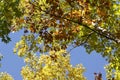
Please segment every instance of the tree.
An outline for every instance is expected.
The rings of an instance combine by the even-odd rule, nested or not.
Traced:
[[[21,57],[27,58],[29,55],[34,54],[41,53],[39,54],[45,53],[49,55],[50,53],[48,52],[52,51],[56,51],[56,53],[60,51],[62,50],[60,49],[66,49],[66,50],[71,47],[73,48],[67,52],[69,52],[73,49],[79,46],[83,46],[89,54],[93,51],[97,51],[96,52],[101,54],[109,63],[107,67],[106,65],[106,69],[108,73],[108,78],[112,79],[112,71],[115,71],[116,77],[119,73],[120,67],[120,60],[119,56],[120,46],[120,27],[119,29],[120,23],[120,9],[119,0],[67,0],[20,0],[18,5],[17,7],[22,13],[22,14],[19,18],[15,16],[15,17],[11,22],[13,26],[13,27],[12,31],[16,31],[22,29],[24,29],[24,34],[21,39],[16,45],[14,51],[16,53]]]

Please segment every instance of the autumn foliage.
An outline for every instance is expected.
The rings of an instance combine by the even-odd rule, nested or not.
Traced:
[[[115,75],[115,80],[116,80],[120,79],[119,77],[120,69],[120,58],[118,57],[120,52],[120,30],[119,25],[120,27],[120,1],[118,0],[12,0],[9,2],[1,0],[0,4],[3,6],[8,5],[5,3],[10,3],[8,10],[15,13],[13,13],[2,15],[0,13],[0,16],[6,17],[8,18],[0,18],[2,21],[8,19],[7,23],[4,23],[9,25],[11,26],[7,27],[8,31],[6,34],[3,33],[2,35],[8,34],[10,30],[12,32],[16,32],[20,30],[24,30],[24,35],[22,36],[20,41],[16,43],[14,50],[14,53],[17,53],[19,57],[24,57],[26,64],[26,66],[22,68],[21,75],[22,73],[23,79],[27,80],[27,79],[31,80],[35,79],[36,80],[51,80],[55,79],[60,80],[69,80],[73,79],[78,80],[85,80],[85,77],[82,75],[84,71],[83,67],[80,65],[73,67],[70,65],[69,56],[69,52],[73,49],[79,46],[83,46],[89,54],[93,51],[97,51],[96,52],[101,54],[109,63],[105,68],[106,68],[107,75],[106,77],[111,80],[113,75]],[[5,31],[0,26],[0,30]],[[3,39],[4,42],[4,36],[0,35]],[[68,51],[67,50],[71,47],[73,48]],[[2,9],[1,6],[0,9]],[[19,15],[16,14],[18,13]],[[8,17],[11,16],[13,17]],[[3,23],[2,26],[4,25]],[[68,54],[63,54],[66,53]]]

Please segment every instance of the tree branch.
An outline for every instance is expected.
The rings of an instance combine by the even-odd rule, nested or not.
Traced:
[[[90,28],[87,24],[84,24],[80,22],[72,20],[62,17],[60,17],[67,20],[78,24],[85,27],[94,32],[101,36],[113,41],[117,43],[120,43],[120,39],[119,39],[113,35],[109,32],[108,31],[106,35],[106,31],[104,31],[101,29],[99,28],[101,27],[95,27],[94,29]]]
[[[105,31],[99,27],[96,27],[95,25],[94,29],[90,28],[88,25],[81,22],[75,21],[62,16],[57,15],[49,13],[50,12],[42,11],[46,13],[46,14],[53,15],[51,16],[56,17],[68,20],[69,21],[73,22],[80,25],[85,27],[99,35],[106,38],[107,39],[111,40],[117,43],[120,43],[120,39],[119,39],[113,35],[109,32],[107,30]],[[107,31],[107,33],[105,32]]]
[[[101,36],[106,38],[110,40],[112,40],[117,43],[120,43],[120,39],[117,38],[109,32],[108,31],[106,35],[106,32],[99,28],[100,27],[95,27],[94,29],[90,28],[87,24],[85,24],[75,21],[65,18],[63,18],[69,21],[73,22],[85,27],[94,32]]]

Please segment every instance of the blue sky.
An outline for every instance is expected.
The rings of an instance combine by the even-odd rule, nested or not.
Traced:
[[[92,73],[97,72],[99,73],[100,71],[103,75],[103,80],[107,80],[105,78],[105,72],[104,67],[107,63],[104,58],[100,57],[102,56],[97,53],[95,52],[92,52],[90,55],[86,53],[85,49],[82,47],[78,47],[74,49],[73,49],[70,54],[71,54],[71,63],[74,67],[77,64],[84,64],[82,65],[86,68],[86,72],[84,74],[87,78],[87,80],[94,80],[94,74]],[[1,62],[2,63],[2,67],[0,68],[0,72],[7,72],[13,76],[15,80],[22,80],[22,78],[20,74],[20,71],[22,67],[23,66],[25,65],[23,59],[19,57],[13,53],[13,49],[16,42],[20,40],[21,34],[22,36],[23,31],[19,31],[21,32],[11,33],[10,36],[12,40],[11,42],[7,44],[0,42],[0,54],[1,52],[4,57]]]

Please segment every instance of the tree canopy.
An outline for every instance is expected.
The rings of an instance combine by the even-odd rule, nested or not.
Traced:
[[[29,73],[31,74],[36,73],[36,75],[31,75],[34,77],[40,76],[41,74],[46,75],[43,73],[39,74],[39,68],[42,67],[43,71],[47,66],[48,67],[48,62],[43,64],[47,64],[44,66],[40,66],[42,63],[36,63],[40,58],[41,60],[43,55],[46,60],[50,58],[56,59],[59,60],[59,58],[56,58],[56,54],[61,54],[61,50],[65,50],[69,53],[73,49],[79,46],[83,46],[89,54],[93,51],[95,51],[107,59],[106,60],[110,63],[106,66],[107,78],[112,80],[112,76],[115,75],[115,79],[117,80],[119,79],[120,71],[120,34],[120,1],[118,0],[1,0],[0,3],[1,4],[0,9],[1,10],[0,15],[1,16],[0,21],[1,19],[0,28],[0,36],[4,42],[7,42],[11,39],[7,36],[9,32],[15,32],[22,29],[24,30],[24,35],[22,36],[20,41],[16,43],[16,45],[14,49],[14,52],[18,54],[20,57],[24,57],[25,60],[29,58],[29,65],[27,62],[22,72],[23,78],[26,79],[29,77],[31,80]],[[53,63],[49,64],[49,66],[54,65],[56,68],[60,63],[61,62],[56,63],[53,59]],[[60,61],[68,55],[63,55]],[[51,52],[55,52],[55,54],[51,56]],[[68,76],[62,78],[66,79],[70,76]],[[48,71],[54,67],[48,68]],[[49,74],[45,74],[47,75],[54,75],[51,73]],[[53,77],[57,76],[58,79],[60,77],[56,75]],[[73,74],[72,76],[76,79],[74,75]],[[74,70],[79,69],[78,67]],[[32,68],[30,67],[36,67],[34,68],[30,69]],[[67,68],[66,66],[66,70],[68,69],[68,66]],[[74,68],[70,67],[69,68],[73,69]],[[60,75],[63,75],[62,72]],[[63,63],[60,64],[64,64],[64,61]],[[76,71],[75,74],[77,75]],[[51,61],[51,59],[50,60],[47,61]],[[66,71],[65,74],[64,75],[66,75]],[[84,79],[84,77],[81,78]],[[65,65],[61,66],[62,67]]]
[[[82,65],[76,65],[76,67],[73,67],[70,63],[70,57],[66,52],[65,50],[61,50],[59,51],[51,51],[50,50],[49,55],[42,54],[40,57],[34,55],[30,57],[27,57],[25,60],[26,64],[27,64],[26,66],[22,68],[21,73],[23,77],[24,80],[28,80],[27,79],[31,80],[35,79],[33,80],[55,80],[53,79],[62,80],[73,80],[71,79],[80,80],[86,80],[86,79],[83,75],[84,70],[85,70]]]

